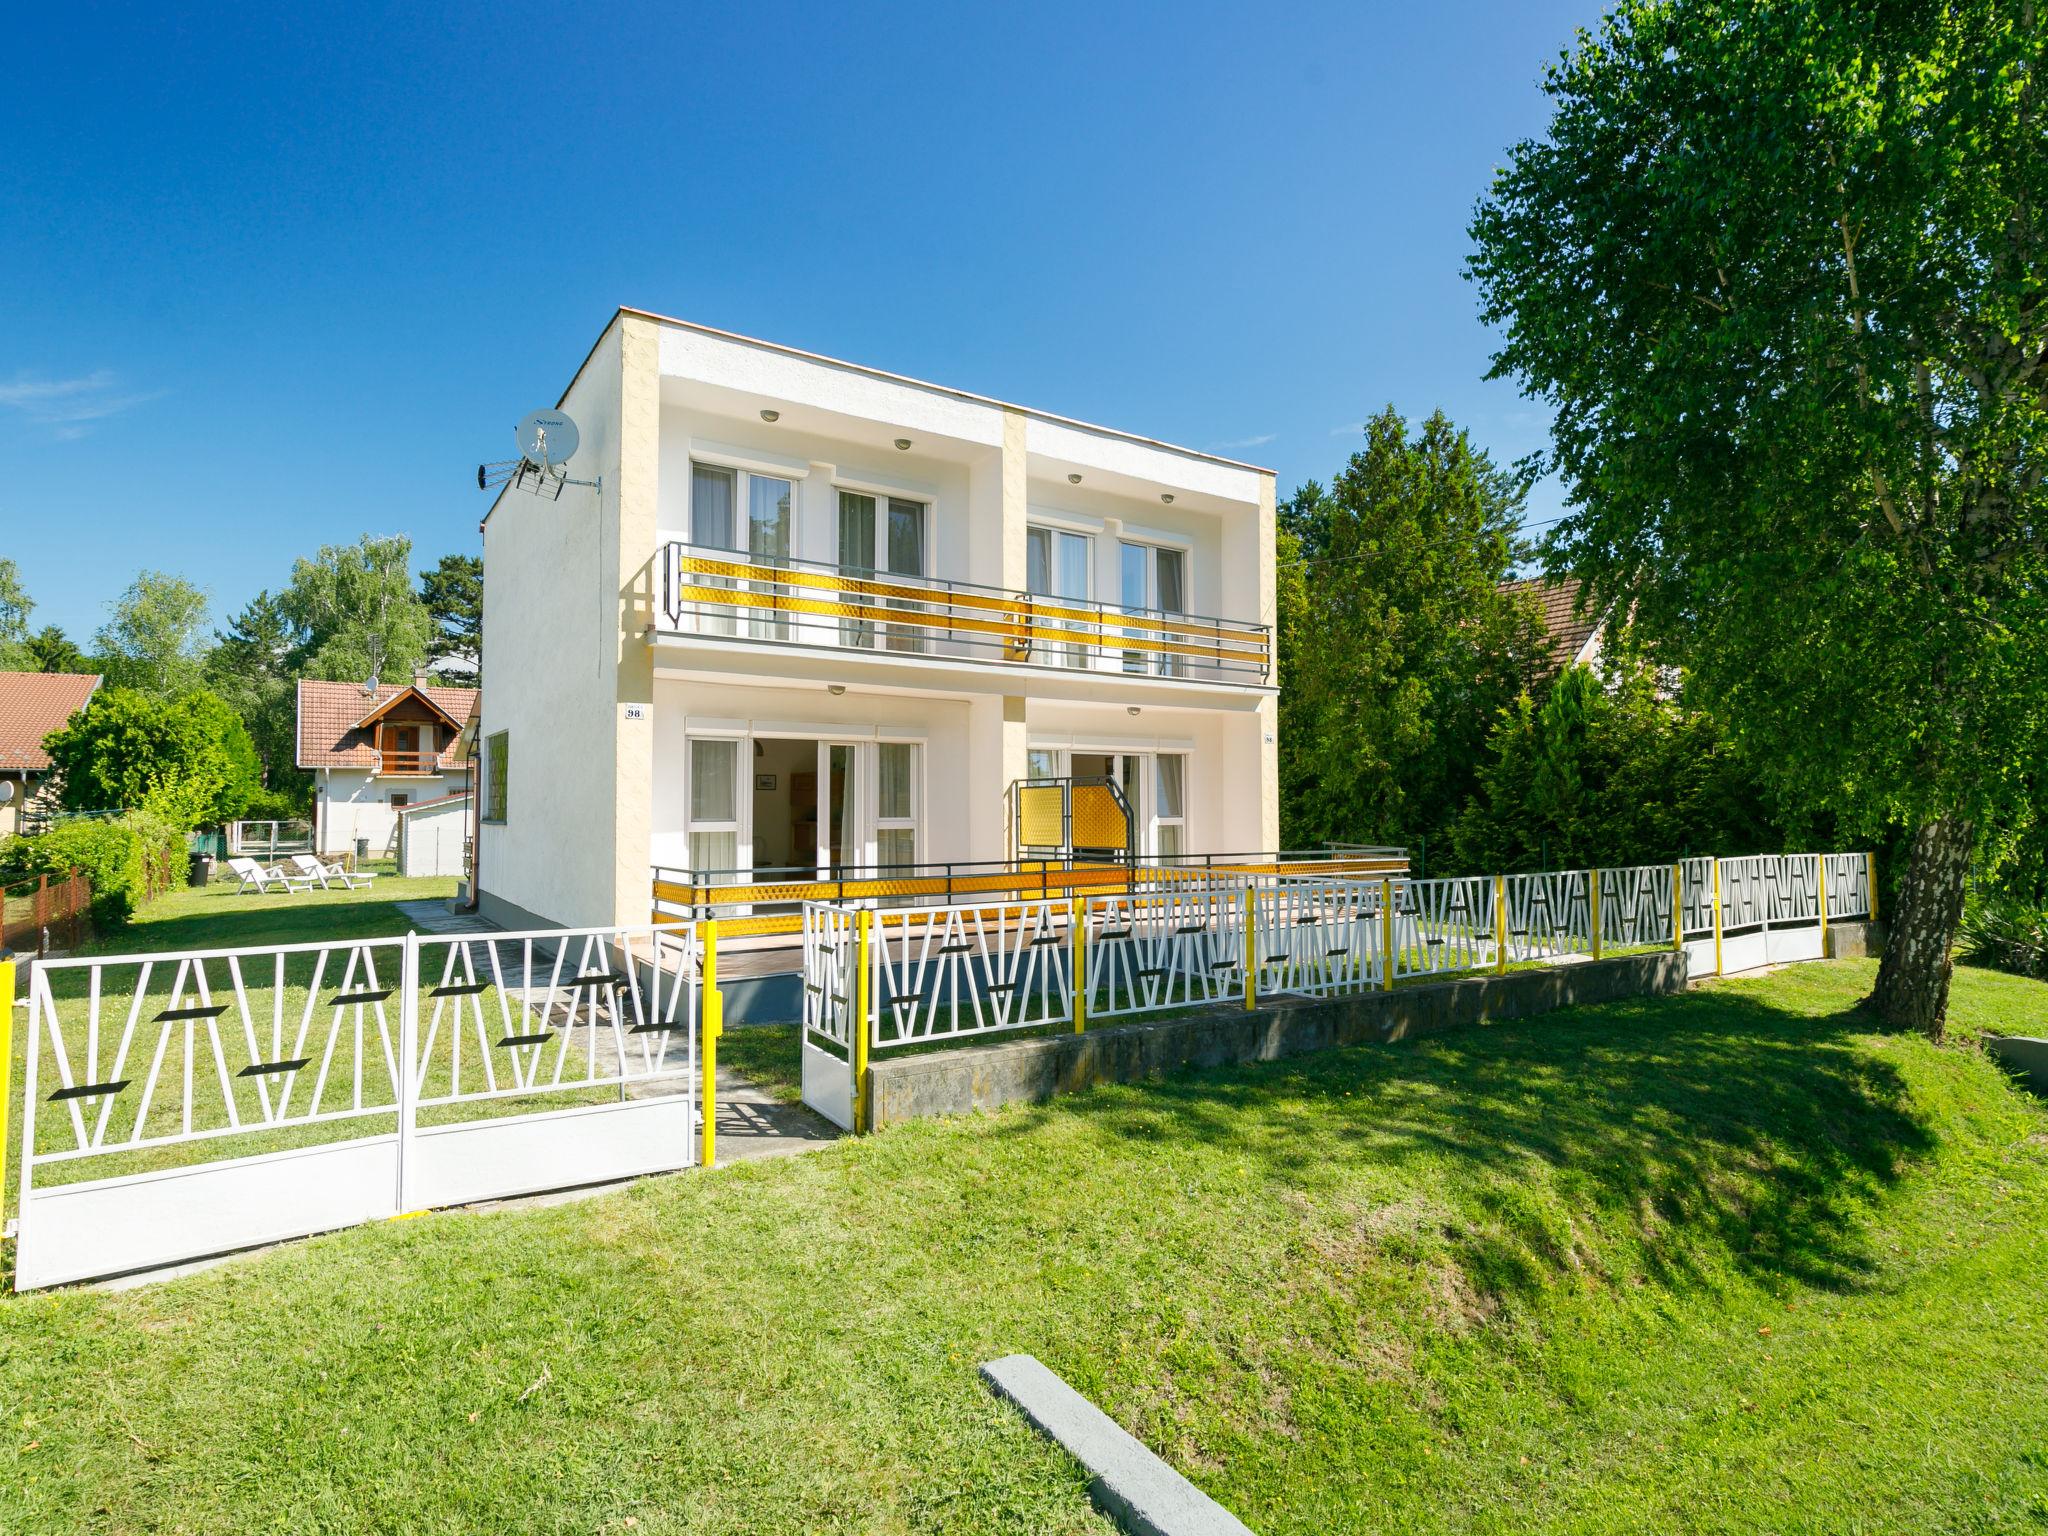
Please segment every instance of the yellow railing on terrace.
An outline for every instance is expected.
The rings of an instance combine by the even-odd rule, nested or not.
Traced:
[[[950,904],[972,897],[1018,898],[1171,888],[1202,883],[1218,876],[1263,878],[1302,874],[1357,877],[1404,876],[1409,868],[1404,849],[1372,849],[1190,856],[1173,862],[1024,861],[917,866],[903,871],[851,871],[841,879],[755,879],[723,874],[694,877],[687,871],[656,866],[652,872],[653,921],[666,922],[716,916],[723,936],[791,935],[801,932],[801,902],[823,901],[885,905]]]
[[[1260,684],[1269,678],[1272,660],[1270,632],[1261,624],[1010,591],[964,582],[888,574],[670,542],[660,555],[663,632],[1127,674]]]

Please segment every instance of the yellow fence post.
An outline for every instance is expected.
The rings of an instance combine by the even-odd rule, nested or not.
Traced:
[[[1723,974],[1722,941],[1723,920],[1721,898],[1720,868],[1721,860],[1717,855],[1712,861],[1711,893],[1713,934],[1715,965],[1714,972],[1717,976]]]
[[[13,1020],[16,964],[11,958],[0,958],[0,1191],[5,1191],[8,1159],[12,1073]],[[31,1112],[25,1104],[25,1114]]]
[[[871,974],[870,961],[874,912],[864,907],[856,914],[856,975],[854,987],[854,1008],[849,1035],[852,1081],[852,1115],[856,1134],[870,1130],[871,1116],[870,1048]]]
[[[1389,877],[1382,877],[1382,909],[1381,913],[1382,943],[1382,990],[1389,990],[1393,987],[1396,969],[1395,942],[1395,925],[1391,881]]]
[[[715,1165],[716,1153],[715,1115],[716,1111],[716,1043],[722,1028],[722,1000],[717,977],[717,920],[709,919],[702,927],[703,956],[702,967],[701,1035],[702,1087],[700,1150],[700,1166],[709,1168]]]
[[[1257,970],[1256,953],[1256,887],[1249,885],[1245,888],[1243,925],[1244,931],[1244,1005],[1246,1012],[1255,1008]]]
[[[1681,862],[1674,862],[1672,886],[1673,906],[1673,951],[1679,951],[1684,949],[1683,909],[1683,867]]]
[[[1070,938],[1072,949],[1073,1013],[1074,1033],[1085,1033],[1087,1012],[1086,967],[1086,897],[1076,896],[1070,899]]]
[[[1878,888],[1875,876],[1875,859],[1874,850],[1865,854],[1866,872],[1868,919],[1873,924],[1878,920]]]
[[[1822,958],[1828,958],[1827,919],[1827,893],[1825,869],[1826,854],[1816,854],[1818,901]]]
[[[1495,891],[1496,969],[1498,973],[1505,974],[1507,970],[1507,922],[1505,900],[1505,881],[1503,875],[1495,875]]]
[[[1596,961],[1602,958],[1600,871],[1596,868],[1588,871],[1590,902],[1590,928],[1591,958]]]

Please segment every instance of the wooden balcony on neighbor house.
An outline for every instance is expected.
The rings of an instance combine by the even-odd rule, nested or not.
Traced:
[[[432,740],[431,728],[414,725],[385,726],[376,733],[375,749],[378,755],[376,774],[383,777],[435,777],[441,772],[440,755]]]
[[[660,632],[907,657],[925,657],[1257,686],[1271,680],[1272,644],[1268,626],[1249,622],[1007,590],[965,582],[892,574],[671,542],[660,553]]]

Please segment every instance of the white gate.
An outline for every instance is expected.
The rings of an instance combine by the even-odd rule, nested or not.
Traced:
[[[31,973],[15,1284],[24,1289],[141,1270],[445,1204],[560,1188],[691,1165],[697,1153],[696,1061],[702,1008],[699,939],[694,925],[391,939],[44,962]]]
[[[848,908],[807,901],[803,908],[803,1008],[800,1051],[802,1101],[842,1130],[854,1129],[854,1034],[856,1026],[856,913]]]

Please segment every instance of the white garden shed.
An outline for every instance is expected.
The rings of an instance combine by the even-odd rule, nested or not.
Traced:
[[[465,843],[470,827],[471,793],[464,792],[398,808],[397,871],[403,877],[461,876],[465,875]]]

